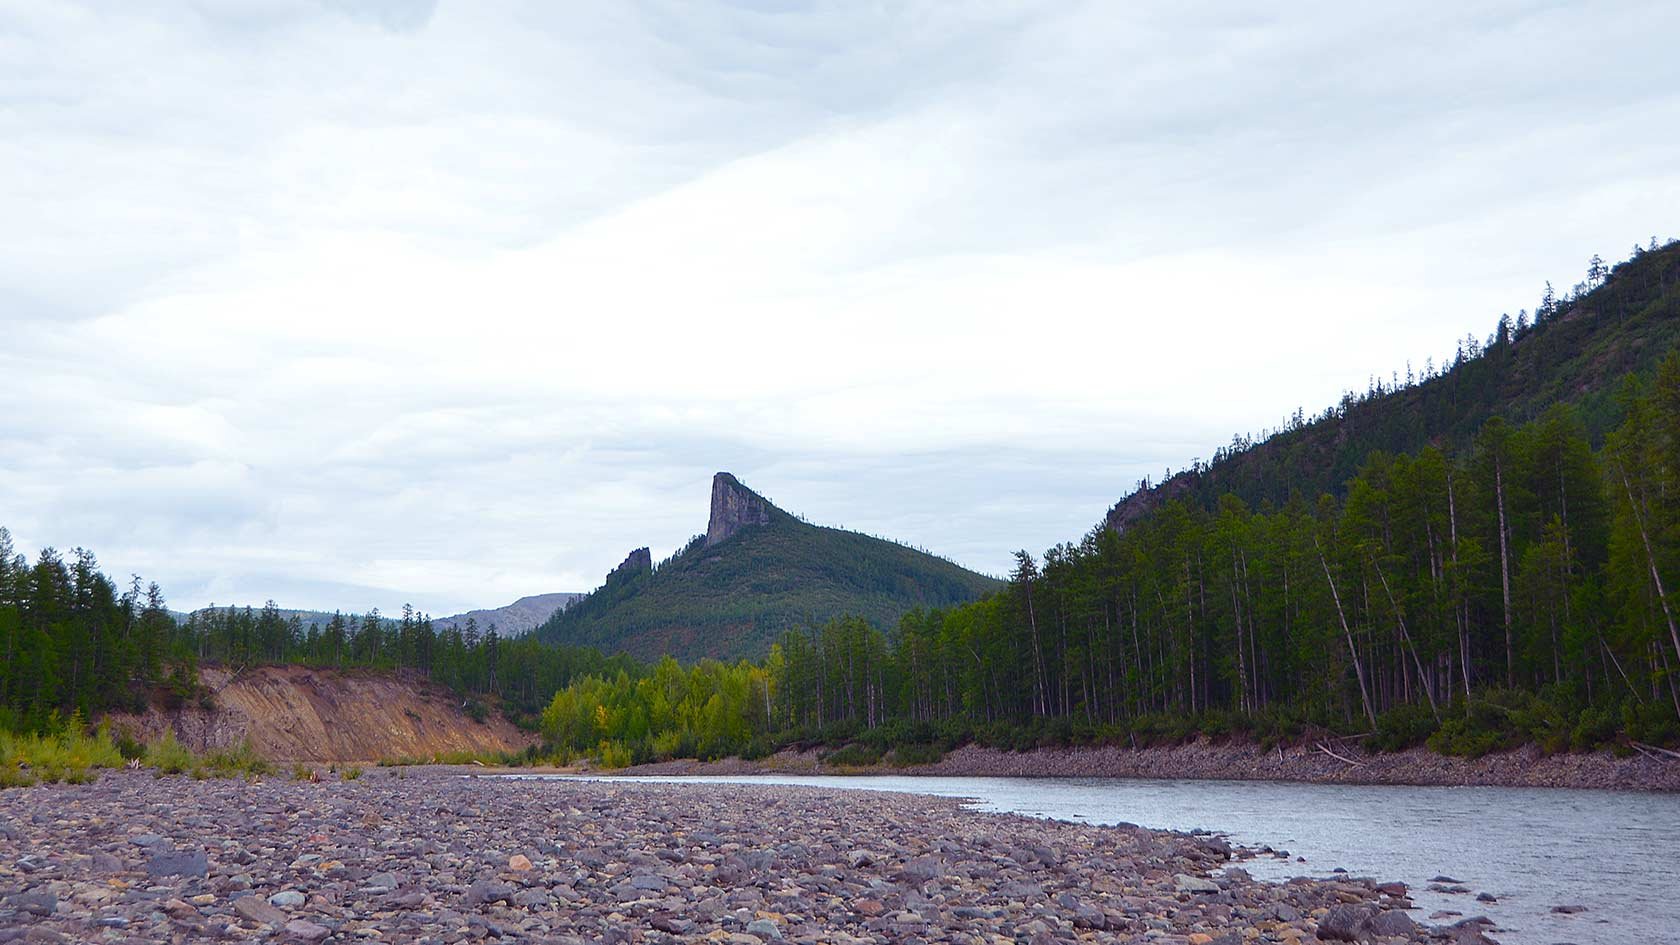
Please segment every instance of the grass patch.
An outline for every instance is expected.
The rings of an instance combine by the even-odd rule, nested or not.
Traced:
[[[201,759],[202,765],[212,777],[254,777],[272,773],[274,769],[272,764],[258,754],[248,740],[242,739],[238,744],[207,753]]]

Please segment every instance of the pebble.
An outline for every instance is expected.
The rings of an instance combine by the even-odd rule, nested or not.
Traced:
[[[284,890],[271,895],[266,899],[270,905],[285,909],[295,909],[304,905],[306,898],[303,893],[293,890]]]
[[[255,896],[245,896],[233,901],[233,911],[241,918],[258,925],[280,926],[288,921],[288,914]]]

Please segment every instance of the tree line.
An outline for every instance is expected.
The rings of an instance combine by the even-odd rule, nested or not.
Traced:
[[[1442,751],[1476,754],[1531,739],[1553,750],[1680,738],[1680,371],[1678,350],[1650,376],[1629,375],[1614,398],[1617,416],[1596,445],[1575,408],[1558,404],[1528,423],[1487,420],[1464,451],[1371,452],[1341,497],[1292,495],[1285,503],[1253,506],[1228,493],[1209,506],[1171,500],[1121,532],[1104,526],[1036,557],[1020,551],[1005,589],[969,605],[910,612],[888,633],[854,617],[788,632],[761,664],[661,664],[658,678],[584,679],[559,693],[543,720],[552,742],[570,750],[607,750],[643,761],[679,745],[713,754],[776,743],[868,739],[881,743],[978,737],[1010,744],[1179,737],[1198,731],[1284,737],[1314,727],[1370,734],[1379,748],[1429,742]],[[691,707],[709,706],[727,715],[711,719]]]
[[[399,618],[383,618],[376,608],[363,615],[335,614],[322,624],[283,614],[272,600],[261,608],[204,608],[177,622],[158,585],[134,577],[123,591],[101,570],[94,553],[78,547],[67,557],[48,547],[32,563],[15,549],[10,532],[0,526],[0,702],[0,729],[52,731],[73,714],[87,719],[105,711],[141,711],[154,700],[171,707],[210,697],[199,685],[199,665],[214,663],[234,669],[265,664],[298,664],[324,668],[416,671],[464,695],[491,697],[517,719],[534,718],[556,692],[579,676],[610,674],[635,664],[626,656],[609,657],[592,648],[548,645],[531,638],[503,638],[494,625],[482,630],[474,619],[439,630],[428,616],[405,606]]]

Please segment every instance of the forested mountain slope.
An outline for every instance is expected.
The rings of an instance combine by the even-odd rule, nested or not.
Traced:
[[[908,613],[888,633],[844,617],[785,635],[775,656],[757,667],[661,667],[652,680],[586,679],[567,688],[543,716],[550,740],[578,751],[611,744],[632,760],[693,750],[713,754],[782,742],[859,740],[880,747],[908,742],[1136,745],[1246,734],[1267,743],[1343,733],[1360,737],[1354,752],[1427,744],[1443,753],[1477,755],[1534,742],[1548,753],[1602,747],[1666,758],[1654,746],[1680,744],[1680,353],[1680,245],[1643,250],[1610,273],[1599,263],[1579,290],[1543,306],[1537,327],[1523,316],[1502,324],[1488,345],[1471,342],[1445,373],[1348,399],[1322,417],[1127,500],[1105,524],[1036,558],[1023,550],[1005,588],[970,604]],[[732,729],[693,709],[713,701],[733,708]]]
[[[943,607],[970,601],[998,588],[999,582],[922,551],[863,534],[806,523],[771,504],[725,472],[715,476],[708,531],[655,569],[645,549],[637,549],[597,590],[553,617],[535,632],[542,640],[594,647],[650,659],[670,654],[680,659],[762,657],[784,631],[798,624],[815,626],[842,614],[860,616],[883,628],[893,626],[905,612],[918,607]]]
[[[1168,499],[1183,498],[1210,509],[1220,495],[1233,494],[1251,506],[1285,503],[1293,493],[1311,499],[1322,493],[1340,495],[1371,452],[1410,453],[1430,444],[1451,453],[1464,448],[1488,418],[1498,415],[1513,423],[1535,419],[1554,403],[1573,403],[1593,445],[1621,418],[1614,391],[1629,373],[1648,373],[1680,337],[1680,243],[1644,250],[1611,270],[1595,258],[1584,281],[1564,299],[1553,298],[1549,287],[1531,319],[1526,313],[1502,320],[1488,344],[1467,336],[1452,363],[1374,381],[1365,395],[1347,394],[1340,403],[1307,422],[1299,414],[1286,428],[1256,443],[1237,438],[1207,463],[1142,488],[1113,507],[1106,516],[1108,526],[1122,529]]]

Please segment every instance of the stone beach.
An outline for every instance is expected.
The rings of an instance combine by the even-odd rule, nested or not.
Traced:
[[[470,777],[449,768],[373,770],[357,781],[193,780],[134,771],[106,772],[93,784],[40,786],[0,792],[0,942],[469,942],[640,943],[1067,942],[1211,945],[1329,940],[1377,942],[1486,942],[1484,923],[1431,928],[1410,906],[1404,886],[1353,878],[1266,883],[1250,879],[1238,863],[1255,852],[1233,849],[1221,839],[1126,826],[1100,827],[970,811],[956,800],[912,795],[785,786],[636,783]]]

